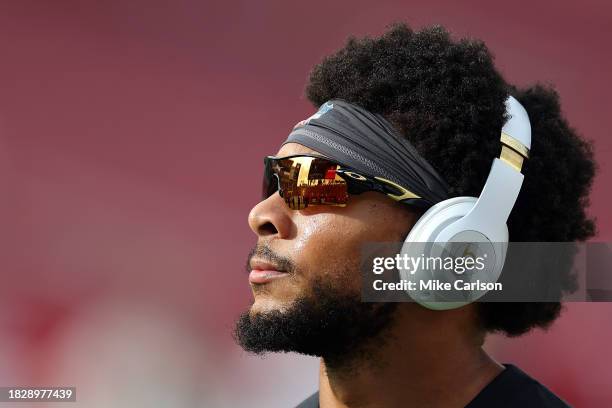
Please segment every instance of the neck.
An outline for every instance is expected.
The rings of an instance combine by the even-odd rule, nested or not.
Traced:
[[[351,407],[465,407],[504,367],[490,358],[482,348],[484,336],[475,323],[475,312],[473,307],[465,307],[457,310],[441,312],[428,310],[414,304],[403,304],[398,309],[398,314],[391,327],[377,339],[364,346],[362,353],[354,354],[346,364],[330,363],[321,358],[319,387],[321,408]]]

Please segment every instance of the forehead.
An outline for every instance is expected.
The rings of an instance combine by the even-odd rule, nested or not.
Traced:
[[[301,154],[320,154],[317,151],[297,143],[287,143],[280,147],[278,151],[274,156],[281,157],[290,155]]]

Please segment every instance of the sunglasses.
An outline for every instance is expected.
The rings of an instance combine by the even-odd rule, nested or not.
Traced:
[[[267,156],[264,160],[265,167],[263,180],[262,199],[265,200],[277,191],[291,209],[300,210],[312,205],[346,206],[349,196],[369,191],[380,192],[397,201],[413,205],[423,209],[429,208],[431,204],[409,190],[389,180],[380,177],[366,175],[340,163],[321,156],[305,154],[282,157]]]

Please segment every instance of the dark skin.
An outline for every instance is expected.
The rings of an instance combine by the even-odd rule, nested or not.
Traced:
[[[505,368],[495,361],[482,349],[485,333],[478,325],[475,308],[471,305],[448,311],[433,311],[412,303],[402,303],[388,332],[370,348],[375,357],[366,361],[357,361],[348,369],[328,369],[323,358],[320,363],[320,407],[325,408],[348,407],[431,407],[460,408],[469,402]],[[358,263],[361,243],[403,240],[420,215],[380,193],[368,192],[350,197],[347,207],[323,206],[312,206],[300,211],[291,210],[277,193],[256,205],[249,214],[249,225],[258,237],[258,243],[267,245],[274,253],[291,259],[297,267],[296,271],[264,284],[251,284],[254,296],[254,302],[249,314],[264,313],[271,310],[286,310],[297,296],[309,290],[309,282],[315,277],[320,277],[347,291],[359,293],[361,289]],[[282,145],[276,156],[316,152],[295,142]],[[269,260],[253,257],[251,264],[265,264]]]

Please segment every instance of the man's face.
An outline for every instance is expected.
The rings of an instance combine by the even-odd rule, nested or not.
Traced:
[[[360,274],[361,255],[360,250],[363,243],[380,241],[400,241],[404,239],[417,217],[415,213],[381,193],[371,192],[350,196],[346,207],[314,205],[301,210],[291,210],[277,192],[253,207],[248,218],[249,225],[258,238],[257,245],[250,255],[247,269],[256,270],[250,274],[250,283],[254,297],[254,302],[248,313],[243,315],[237,327],[239,342],[248,344],[249,336],[271,336],[270,332],[286,331],[285,337],[300,332],[297,327],[289,328],[297,320],[303,319],[300,324],[304,326],[319,324],[333,326],[327,319],[336,319],[338,313],[365,314],[376,313],[376,306],[360,302],[361,279]],[[282,145],[276,156],[316,152],[295,142]],[[279,344],[267,346],[263,343],[250,347],[253,351],[306,351],[302,350],[290,350],[292,346]],[[267,273],[260,270],[279,269],[284,273]],[[302,327],[304,333],[312,333],[314,327]],[[350,320],[342,323],[338,322],[336,329],[340,330],[342,325],[350,324]],[[256,335],[252,333],[253,325],[261,326]],[[275,342],[272,338],[260,339],[260,343]],[[358,316],[346,316],[357,324]],[[291,343],[302,339],[284,339]]]

